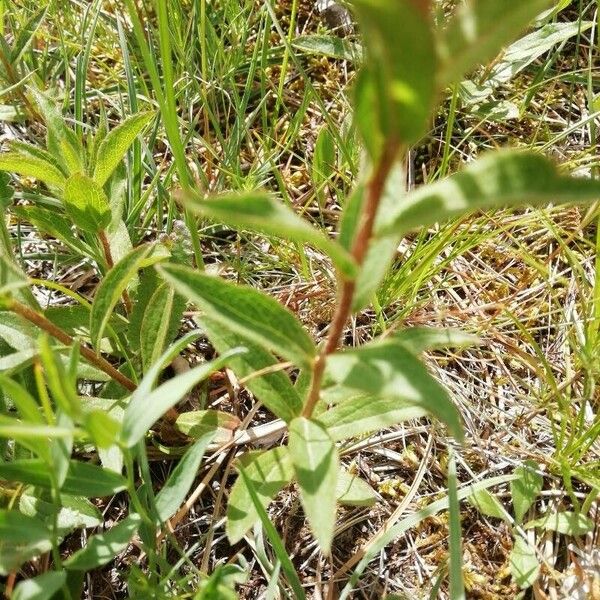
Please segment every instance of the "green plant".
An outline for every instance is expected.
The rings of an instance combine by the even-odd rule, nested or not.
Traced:
[[[73,292],[76,308],[42,311],[7,251],[0,262],[2,379],[6,408],[0,421],[0,436],[11,441],[0,466],[1,479],[31,487],[5,489],[8,499],[19,498],[19,508],[0,512],[0,572],[8,574],[33,557],[52,551],[54,571],[38,576],[40,585],[76,598],[84,572],[106,564],[138,535],[148,561],[149,583],[133,568],[129,583],[132,597],[167,596],[173,570],[157,543],[187,496],[205,451],[217,436],[228,445],[256,441],[260,431],[236,432],[241,423],[226,413],[204,408],[179,414],[176,406],[189,390],[226,365],[276,418],[268,434],[289,432],[287,445],[245,453],[238,461],[240,475],[229,494],[226,531],[231,543],[239,542],[256,522],[261,522],[278,558],[277,568],[297,598],[305,597],[302,585],[276,528],[270,523],[266,509],[278,492],[294,480],[310,527],[323,553],[331,552],[338,502],[366,506],[376,499],[367,483],[340,467],[340,443],[427,413],[442,422],[458,442],[463,437],[460,415],[444,388],[430,375],[418,356],[426,350],[471,344],[474,338],[453,330],[417,328],[386,332],[362,347],[340,350],[347,321],[371,302],[395,254],[400,239],[411,231],[475,211],[510,206],[593,202],[600,194],[597,181],[567,177],[542,155],[510,150],[490,154],[445,180],[404,193],[403,166],[407,150],[424,136],[443,91],[492,57],[550,3],[485,0],[463,4],[444,29],[434,26],[431,3],[425,0],[356,0],[353,4],[364,35],[367,56],[355,83],[355,125],[366,151],[360,181],[345,203],[337,241],[315,228],[272,195],[260,191],[206,198],[194,190],[177,124],[166,5],[159,1],[158,21],[166,91],[157,99],[173,150],[186,207],[202,217],[236,229],[314,246],[327,254],[337,269],[338,303],[325,341],[319,348],[296,316],[268,295],[203,272],[195,243],[196,269],[184,265],[191,260],[184,241],[175,237],[132,247],[123,218],[123,157],[153,115],[140,113],[109,132],[105,120],[87,144],[65,122],[48,98],[32,89],[38,110],[47,118],[47,150],[18,143],[0,158],[0,169],[39,179],[50,193],[40,204],[12,208],[17,215],[95,263],[100,281],[92,304]],[[449,508],[452,518],[450,545],[452,598],[463,598],[458,503],[473,491],[458,488],[454,464],[451,460],[449,499],[432,504],[411,520],[400,523],[369,550],[342,595],[346,598],[375,548],[432,513]],[[89,538],[87,545],[63,562],[58,547],[68,531],[101,523],[87,498],[122,492],[129,494],[129,515],[108,531]],[[160,376],[199,332],[175,339],[188,300],[202,311],[196,320],[221,357],[157,384]],[[193,441],[159,494],[154,494],[145,441],[155,429]],[[241,579],[238,569],[229,564],[202,581],[196,597],[232,596],[231,587]],[[135,33],[155,91],[162,85],[139,20],[134,21]],[[322,136],[313,176],[317,181],[325,175],[332,155],[326,133]],[[74,449],[94,447],[105,469],[71,457]],[[104,382],[99,400],[80,393],[80,381]],[[497,479],[484,482],[482,489],[502,482]],[[299,371],[294,380],[287,373],[289,366]]]

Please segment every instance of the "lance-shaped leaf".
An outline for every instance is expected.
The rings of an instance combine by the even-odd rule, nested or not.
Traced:
[[[122,426],[121,440],[124,445],[131,447],[141,440],[154,423],[166,412],[181,400],[185,394],[201,381],[207,378],[214,372],[226,365],[230,357],[247,350],[241,348],[237,348],[212,361],[200,365],[167,381],[148,394],[140,392],[141,385],[133,394],[124,414]]]
[[[95,233],[108,227],[111,222],[111,213],[109,201],[102,188],[95,183],[91,178],[81,174],[74,174],[66,181],[63,197],[66,211],[78,228],[90,233]]]
[[[52,546],[50,531],[42,522],[35,518],[23,514],[15,510],[0,510],[0,575],[6,576],[11,572],[16,571],[24,563],[34,557],[50,550]]]
[[[289,483],[293,475],[292,464],[287,447],[278,447],[264,452],[250,452],[239,458],[239,463],[252,483],[261,506],[266,508],[280,490]],[[228,503],[226,532],[231,544],[237,543],[260,517],[255,507],[243,477],[238,477],[231,490]]]
[[[214,436],[214,432],[208,432],[198,439],[186,452],[170,475],[169,478],[156,497],[156,508],[161,523],[170,518],[179,508],[184,501],[187,494],[195,479],[207,446],[212,440]]]
[[[106,564],[126,548],[137,530],[141,522],[141,517],[134,513],[129,516],[106,532],[92,536],[87,541],[85,547],[71,555],[64,563],[65,569],[74,570],[88,571]]]
[[[157,252],[155,244],[146,244],[136,248],[115,265],[103,279],[97,290],[92,307],[90,319],[90,334],[93,345],[98,348],[105,328],[111,317],[112,312],[124,291],[136,275],[138,270],[156,261],[161,260],[164,256]]]
[[[524,525],[524,529],[539,528],[549,531],[552,531],[571,536],[579,536],[589,533],[594,530],[596,525],[592,519],[581,513],[569,512],[570,511],[556,512],[550,511],[540,518],[529,522]]]
[[[324,553],[329,553],[333,536],[336,517],[337,484],[339,468],[339,459],[336,446],[324,427],[319,422],[302,417],[299,417],[291,422],[289,429],[289,450],[294,470],[300,489],[300,498],[313,535]]]
[[[62,587],[66,583],[67,575],[65,571],[49,571],[30,579],[22,580],[15,588],[11,598],[13,600],[51,600]]]
[[[309,365],[317,352],[311,339],[295,316],[274,299],[261,292],[246,286],[236,285],[220,278],[178,265],[169,264],[160,266],[159,271],[166,280],[172,284],[179,293],[188,298],[204,311],[208,317],[218,322],[223,326],[301,366]]]
[[[440,350],[478,345],[481,340],[476,336],[467,333],[457,329],[449,328],[421,327],[409,327],[396,332],[389,338],[403,345],[409,350],[415,354],[419,354],[426,351]]]
[[[126,153],[137,137],[143,130],[153,117],[153,113],[139,113],[127,119],[121,124],[109,132],[100,144],[97,150],[97,157],[94,169],[93,178],[97,185],[103,186],[118,165],[123,159]]]
[[[53,186],[60,189],[65,187],[66,179],[62,172],[52,164],[38,157],[31,156],[27,157],[15,152],[7,152],[0,155],[0,171],[5,171],[18,174],[22,176],[35,178],[49,186]]]
[[[67,475],[61,489],[62,493],[90,497],[99,497],[112,495],[126,488],[127,481],[119,474],[103,469],[95,464],[71,460],[68,465]],[[8,463],[0,463],[0,478],[9,481],[16,481],[46,488],[52,488],[53,482],[46,462],[36,459],[21,459]]]
[[[361,132],[374,125],[374,119],[383,135],[396,137],[401,143],[409,144],[418,140],[427,129],[430,114],[434,104],[436,92],[435,88],[436,58],[430,12],[426,2],[411,0],[397,0],[383,2],[379,0],[354,0],[352,4],[355,8],[367,50],[367,76],[357,90],[361,99],[367,91],[372,102],[362,102],[359,98],[359,105],[371,104],[371,111],[369,115],[357,113]]]
[[[395,399],[402,405],[422,408],[445,423],[456,438],[462,440],[463,434],[460,416],[445,390],[429,373],[422,363],[408,350],[402,345],[390,340],[386,340],[354,349],[332,354],[327,361],[326,374],[327,380],[347,388],[358,390],[377,398]]]
[[[211,342],[220,354],[233,348],[243,346],[247,348],[249,352],[232,358],[230,362],[231,369],[241,378],[247,378],[243,385],[249,390],[270,410],[278,417],[288,422],[301,413],[303,405],[301,397],[284,371],[274,369],[259,376],[255,376],[256,372],[261,372],[277,366],[278,362],[271,353],[241,336],[228,330],[217,322],[207,318],[202,318],[202,324]]]
[[[181,296],[177,295],[172,287],[163,283],[156,290],[148,302],[142,321],[140,331],[140,347],[144,372],[159,358],[166,346],[170,343],[177,333],[185,306],[185,301]]]
[[[543,487],[543,479],[542,475],[538,473],[539,465],[532,461],[525,461],[525,463],[514,470],[516,478],[511,483],[511,495],[515,516],[517,523],[521,522],[534,502],[535,502]]]
[[[376,233],[380,236],[402,236],[414,228],[427,226],[478,210],[485,210],[513,206],[592,202],[600,198],[600,182],[596,180],[570,177],[560,174],[552,161],[537,153],[517,151],[504,151],[491,154],[448,178],[432,185],[425,186],[409,194],[388,214],[379,213],[376,225]]]
[[[346,393],[348,397],[318,416],[319,420],[326,428],[331,438],[335,441],[339,441],[377,431],[409,420],[423,417],[427,413],[424,409],[405,401],[399,401],[396,397],[388,398],[374,397],[367,394],[361,394],[357,395],[355,391],[341,388],[341,391]],[[325,389],[326,394],[330,391]]]
[[[356,273],[356,266],[350,254],[339,244],[332,240],[299,216],[281,201],[265,193],[253,192],[248,194],[223,196],[209,199],[193,199],[190,205],[195,211],[216,221],[238,228],[301,243],[311,244],[317,247],[330,256],[335,263],[346,276],[351,277]]]
[[[446,28],[440,31],[438,49],[441,62],[438,74],[438,83],[441,88],[461,80],[462,76],[494,58],[504,46],[517,37],[537,15],[550,5],[552,0],[528,0],[524,2],[514,2],[514,0],[469,0],[460,6]]]

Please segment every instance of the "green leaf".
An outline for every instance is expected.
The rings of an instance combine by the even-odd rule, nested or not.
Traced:
[[[414,354],[420,354],[425,351],[442,350],[450,348],[457,348],[477,345],[481,343],[480,338],[457,329],[447,328],[423,327],[409,327],[396,332],[389,338],[403,345]]]
[[[436,54],[433,50],[435,44],[429,11],[417,6],[413,0],[395,0],[391,3],[377,0],[353,0],[366,47],[369,77],[374,87],[369,122],[376,121],[381,131],[388,137],[396,137],[398,141],[407,145],[415,142],[427,131],[430,116],[436,98],[435,79],[437,64]],[[361,132],[370,125],[366,122],[361,125]]]
[[[522,589],[526,589],[532,586],[538,578],[540,571],[540,566],[536,556],[535,549],[525,540],[521,536],[517,536],[514,541],[514,545],[509,560],[511,573],[516,584]]]
[[[312,180],[319,196],[319,201],[323,202],[325,199],[322,192],[322,186],[328,182],[335,174],[337,168],[336,161],[336,147],[335,140],[326,124],[319,131],[315,145],[312,164]]]
[[[208,317],[234,332],[302,366],[309,366],[316,353],[315,346],[301,324],[292,313],[274,299],[252,288],[227,282],[222,279],[181,266],[169,264],[161,266],[159,270],[163,277],[173,285],[178,292],[191,300],[206,313]]]
[[[23,514],[15,510],[0,510],[0,575],[6,576],[10,573],[19,569],[21,565],[34,557],[49,551],[52,545],[50,532],[42,522],[35,518]]]
[[[146,306],[140,329],[140,347],[144,372],[159,358],[168,344],[172,341],[178,330],[185,307],[185,302],[181,296],[176,295],[172,287],[164,283],[156,289]]]
[[[375,232],[380,236],[402,236],[414,228],[424,227],[478,210],[486,210],[511,206],[595,202],[600,196],[600,182],[596,180],[562,176],[551,161],[539,154],[519,151],[503,151],[490,154],[450,177],[432,185],[425,186],[409,194],[388,214],[379,213]]]
[[[127,482],[121,475],[104,469],[91,463],[87,463],[71,460],[69,462],[67,474],[61,489],[63,493],[77,496],[94,497],[100,497],[112,495],[127,488]],[[20,459],[9,463],[0,463],[0,478],[10,481],[15,481],[46,488],[52,488],[52,479],[47,465],[44,461],[36,459]]]
[[[132,447],[141,440],[156,421],[166,412],[180,401],[186,393],[201,381],[205,379],[228,363],[230,357],[245,351],[239,348],[226,353],[214,360],[200,365],[167,381],[148,394],[140,392],[140,387],[134,392],[124,414],[121,435],[121,442],[128,447]]]
[[[456,463],[454,451],[451,447],[449,450],[448,473],[449,537],[449,552],[450,556],[449,565],[449,597],[453,600],[465,600],[465,589],[463,573],[463,558],[462,541],[461,520],[458,493],[458,485],[456,473]],[[481,493],[478,490],[474,495]]]
[[[511,494],[514,511],[517,523],[521,522],[529,509],[536,500],[543,487],[543,477],[537,472],[539,465],[532,461],[526,461],[523,465],[514,470],[517,478],[511,482]]]
[[[144,128],[154,117],[154,113],[139,113],[128,118],[121,124],[109,132],[100,144],[98,148],[97,160],[94,169],[93,179],[98,186],[103,186],[124,157],[129,148]]]
[[[233,414],[208,408],[207,410],[189,411],[180,414],[176,421],[175,426],[177,430],[189,437],[198,439],[212,433],[215,443],[225,443],[231,441],[233,435],[233,431],[240,426],[240,420]]]
[[[206,199],[193,199],[190,205],[193,210],[216,221],[238,228],[301,243],[311,244],[328,254],[344,275],[351,277],[356,274],[356,265],[353,259],[344,248],[300,217],[282,202],[263,192],[253,192],[243,195],[229,195]]]
[[[63,196],[66,211],[78,228],[90,233],[95,233],[107,228],[111,221],[111,213],[108,199],[102,188],[90,178],[80,173],[70,176],[66,183]]]
[[[341,505],[356,506],[371,506],[375,504],[376,500],[376,495],[373,489],[365,481],[343,469],[339,469],[336,487],[336,494],[337,500]]]
[[[212,431],[199,438],[197,442],[190,447],[170,474],[169,478],[156,497],[156,508],[161,523],[166,521],[175,514],[184,501],[195,479],[203,457],[208,445],[212,440],[214,436]]]
[[[37,106],[45,121],[48,131],[47,140],[48,151],[56,155],[56,157],[70,174],[85,171],[85,166],[83,161],[84,153],[81,142],[77,137],[74,131],[69,128],[53,100],[49,98],[43,93],[34,87],[30,87],[29,89]]]
[[[97,448],[105,450],[111,447],[117,440],[120,430],[120,424],[111,416],[102,410],[92,410],[86,413],[84,420],[84,427]]]
[[[481,65],[486,64],[498,54],[501,49],[519,35],[536,16],[551,4],[551,0],[530,0],[516,3],[512,0],[468,0],[459,7],[447,26],[438,37],[439,42],[438,49],[440,57],[440,65],[437,78],[440,88],[460,81],[461,77]]]
[[[219,353],[223,353],[233,348],[243,346],[249,349],[247,353],[231,358],[230,367],[239,378],[249,378],[243,385],[260,400],[264,405],[278,417],[288,422],[301,413],[303,405],[302,399],[292,384],[286,373],[280,370],[271,372],[259,377],[253,377],[254,373],[276,366],[278,363],[271,353],[264,350],[259,346],[250,342],[245,338],[229,331],[217,322],[207,318],[202,318],[201,322],[211,342]]]
[[[6,152],[0,155],[0,171],[5,171],[18,174],[22,176],[35,178],[49,186],[63,189],[66,183],[66,179],[60,170],[55,167],[54,165],[39,158],[32,157],[25,157],[15,152]]]
[[[289,450],[294,470],[300,489],[300,497],[310,528],[322,551],[327,555],[330,551],[336,517],[336,490],[338,474],[340,468],[338,454],[335,444],[323,426],[318,422],[299,416],[291,422],[289,428]]]
[[[477,509],[482,514],[489,517],[500,519],[506,522],[511,523],[512,520],[497,497],[487,490],[479,490],[468,498],[469,503]]]
[[[421,362],[401,344],[386,339],[362,347],[333,354],[328,359],[326,369],[326,380],[347,388],[363,392],[376,398],[391,398],[405,406],[410,405],[424,409],[446,424],[454,437],[461,441],[463,434],[460,416],[445,390],[429,373]]]
[[[355,391],[341,388],[341,392],[347,392],[348,398],[318,416],[319,420],[326,428],[331,438],[336,442],[386,428],[402,422],[423,417],[426,413],[422,408],[415,406],[409,402],[400,401],[396,398],[379,398],[363,394],[357,395]]]
[[[299,51],[309,54],[314,54],[326,56],[340,60],[347,60],[351,62],[360,62],[362,58],[362,49],[360,45],[335,35],[313,34],[297,36],[292,42],[292,46]]]
[[[66,581],[67,574],[63,571],[50,571],[35,577],[21,581],[15,588],[10,600],[51,600],[55,594],[62,588]]]
[[[105,533],[94,535],[89,538],[85,547],[71,555],[63,564],[65,568],[70,570],[87,571],[97,568],[106,564],[125,549],[137,531],[141,521],[141,517],[134,513],[125,518],[125,519]]]
[[[266,508],[283,487],[288,485],[293,475],[293,471],[288,449],[284,447],[277,447],[270,450],[250,452],[240,457],[237,464],[242,466],[248,479],[252,482],[260,507]],[[243,477],[239,476],[233,486],[228,501],[226,530],[228,538],[231,544],[239,542],[254,523],[258,522],[260,518]]]
[[[147,260],[154,248],[154,244],[146,244],[138,247],[133,250],[113,267],[102,280],[96,292],[93,303],[90,318],[90,335],[93,345],[98,349],[105,328],[117,303],[128,285],[136,275],[138,270],[147,264]]]
[[[23,514],[37,518],[51,528],[55,519],[60,535],[65,535],[75,529],[84,528],[92,528],[101,525],[103,518],[97,507],[85,498],[63,494],[60,498],[61,507],[57,512],[57,506],[46,499],[41,499],[39,490],[32,488],[21,495],[19,499],[19,508]]]
[[[527,522],[524,526],[525,529],[540,528],[548,531],[552,531],[571,536],[579,536],[593,531],[595,527],[594,521],[588,517],[580,513],[564,511],[565,512],[549,512],[539,519]]]

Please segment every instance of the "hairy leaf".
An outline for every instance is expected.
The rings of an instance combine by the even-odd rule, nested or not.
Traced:
[[[322,551],[327,554],[330,550],[333,536],[336,517],[336,492],[339,468],[339,458],[335,444],[323,426],[316,421],[299,416],[291,422],[289,428],[289,450],[294,470],[300,489],[300,497],[310,528]]]
[[[67,213],[72,219],[76,226],[89,233],[94,233],[107,228],[111,221],[111,214],[109,201],[102,188],[95,183],[91,178],[81,174],[74,174],[66,181],[63,197]]]
[[[266,507],[282,488],[290,482],[293,472],[290,456],[287,447],[279,447],[263,452],[251,452],[240,457],[239,462],[244,468],[247,476],[252,482],[261,506]],[[238,477],[231,490],[228,503],[226,529],[228,538],[231,544],[235,544],[242,538],[255,522],[259,521],[259,517],[243,477]]]
[[[345,249],[299,216],[282,202],[265,193],[256,192],[243,195],[222,196],[204,200],[197,199],[190,205],[195,211],[216,221],[239,228],[302,243],[312,244],[327,253],[346,276],[353,276],[356,272],[356,266],[352,258]]]
[[[0,171],[4,171],[16,173],[22,176],[36,178],[51,187],[63,189],[66,183],[66,179],[62,172],[52,164],[34,156],[26,157],[14,152],[6,152],[0,155]]]
[[[99,145],[94,170],[93,178],[97,185],[103,186],[118,165],[123,159],[126,153],[137,137],[154,116],[153,113],[140,113],[130,117],[118,126],[109,132]]]
[[[208,317],[234,332],[302,366],[310,364],[316,352],[314,344],[300,323],[293,314],[274,299],[263,293],[249,287],[237,285],[192,269],[176,265],[161,265],[159,271],[163,277],[173,285],[178,292],[192,301],[204,311]]]

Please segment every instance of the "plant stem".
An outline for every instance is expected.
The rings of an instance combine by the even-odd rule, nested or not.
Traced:
[[[24,318],[52,336],[64,344],[70,346],[74,343],[74,339],[63,330],[58,327],[44,316],[16,300],[12,300],[8,305],[8,309]],[[128,390],[133,392],[138,386],[130,379],[121,373],[105,359],[86,346],[82,345],[80,347],[81,354],[92,364],[101,370]]]
[[[385,185],[391,170],[400,152],[400,145],[396,139],[390,139],[386,144],[380,159],[373,172],[366,188],[366,197],[361,218],[351,252],[358,266],[362,266],[368,250],[372,235],[376,214],[385,189]],[[356,286],[356,280],[343,280],[336,311],[330,326],[328,337],[321,351],[315,360],[310,391],[302,413],[304,417],[310,418],[319,399],[322,380],[326,364],[327,356],[336,350],[342,336],[345,324],[351,314],[352,302]]]

